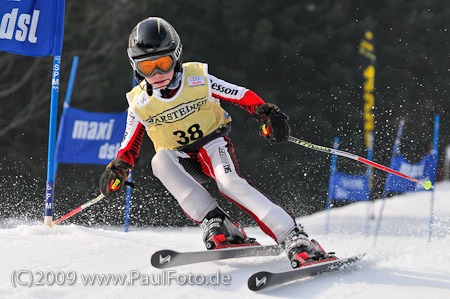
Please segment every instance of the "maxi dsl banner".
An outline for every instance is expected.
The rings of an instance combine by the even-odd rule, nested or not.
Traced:
[[[36,57],[61,55],[64,18],[64,1],[60,0],[0,0],[0,51],[4,51],[23,55]]]
[[[366,175],[351,175],[339,172],[334,172],[330,178],[328,194],[328,198],[335,200],[362,201],[366,201],[370,200],[369,179]]]
[[[68,107],[61,121],[61,128],[59,129],[57,142],[56,159],[58,163],[89,164],[108,164],[111,160],[115,158],[120,146],[124,134],[126,123],[127,111],[120,113],[99,113],[89,112],[74,108]]]
[[[390,168],[405,174],[416,179],[423,181],[431,181],[434,186],[436,174],[436,161],[432,155],[427,155],[420,163],[416,164],[412,164],[400,155],[398,155],[391,160]],[[423,191],[426,189],[421,185],[394,175],[388,174],[387,179],[385,185],[385,191],[399,193],[419,191]]]

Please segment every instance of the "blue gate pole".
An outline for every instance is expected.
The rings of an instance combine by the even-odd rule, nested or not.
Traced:
[[[125,215],[124,223],[125,227],[125,232],[128,232],[129,226],[129,221],[130,207],[130,203],[132,192],[132,188],[129,186],[127,186],[126,191],[126,196]],[[127,181],[130,182],[132,181],[132,169],[128,178]]]
[[[438,162],[437,158],[438,154],[438,146],[439,124],[439,115],[436,115],[435,118],[434,132],[434,136],[433,141],[434,139],[433,148],[433,157],[435,161],[436,168],[434,174],[434,178],[430,178],[430,179],[435,185],[436,180],[436,176],[438,167]],[[434,221],[434,204],[435,192],[435,188],[433,188],[432,191],[430,207],[429,226],[429,232],[428,241],[431,242],[432,234],[432,229]]]
[[[56,177],[56,175],[58,167],[58,151],[60,138],[61,138],[59,134],[60,134],[59,129],[60,131],[63,126],[64,120],[66,113],[67,110],[70,106],[71,97],[75,80],[76,74],[79,58],[78,56],[74,56],[72,64],[71,70],[68,87],[63,107],[63,110],[60,122],[60,124],[57,137],[56,146],[55,160],[54,165],[54,177]]]
[[[56,138],[57,116],[58,102],[59,88],[59,84],[61,61],[61,55],[57,55],[59,56],[54,56],[53,64],[52,81],[52,87],[50,109],[49,134],[48,147],[47,179],[46,184],[45,210],[44,215],[44,225],[51,226],[53,221],[54,188],[54,163]]]
[[[375,205],[373,201],[371,201],[371,197],[373,182],[373,168],[372,166],[368,166],[366,172],[366,176],[368,177],[369,181],[369,190],[368,199],[367,197],[368,202],[366,216],[365,230],[366,234],[369,233],[370,227],[370,220],[371,216],[370,215],[371,205]],[[370,132],[369,139],[369,145],[367,155],[367,159],[370,161],[374,160],[373,159],[373,149],[374,137],[373,132]]]

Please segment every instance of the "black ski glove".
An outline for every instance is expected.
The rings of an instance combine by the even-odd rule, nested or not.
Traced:
[[[273,142],[281,142],[286,140],[290,135],[291,130],[288,121],[288,116],[281,112],[277,105],[266,103],[255,109],[254,115],[256,119],[260,125],[260,133],[261,137],[265,138]]]
[[[99,185],[100,190],[103,195],[108,199],[114,199],[118,197],[120,193],[124,188],[124,185],[127,184],[126,179],[128,178],[130,170],[132,166],[123,160],[121,159],[115,159],[110,162],[103,173],[100,178]]]

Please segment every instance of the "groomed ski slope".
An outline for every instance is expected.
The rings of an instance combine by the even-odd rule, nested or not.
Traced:
[[[27,223],[17,224],[18,220],[2,221],[0,228],[0,298],[83,298],[240,298],[373,298],[450,298],[450,183],[442,183],[437,186],[434,205],[435,217],[432,242],[428,244],[428,219],[430,210],[431,192],[425,192],[402,195],[387,200],[381,229],[375,247],[373,233],[376,221],[371,221],[370,234],[364,234],[368,203],[357,203],[331,211],[330,233],[324,234],[326,211],[298,219],[305,227],[310,236],[319,240],[326,250],[334,251],[341,257],[367,252],[366,257],[352,270],[328,274],[256,293],[247,290],[247,278],[253,273],[261,270],[278,271],[290,268],[286,256],[246,258],[178,267],[169,273],[151,267],[149,260],[152,253],[160,249],[169,248],[179,250],[203,250],[200,228],[157,229],[153,228],[137,230],[126,233],[120,227],[104,228],[89,228],[72,225],[61,225],[51,230],[40,223]],[[102,285],[97,281],[90,284],[82,279],[92,278],[94,274],[113,274],[136,278],[131,286],[129,279],[121,285]],[[271,240],[253,226],[246,231],[264,244],[272,244]],[[211,280],[217,284],[218,279],[227,284],[213,285],[192,285],[188,284]],[[381,201],[376,201],[375,206],[376,215],[380,209]],[[52,282],[53,275],[59,280],[52,285],[38,285]],[[30,284],[30,277],[34,279],[31,287],[19,284]],[[165,285],[153,285],[159,280]]]

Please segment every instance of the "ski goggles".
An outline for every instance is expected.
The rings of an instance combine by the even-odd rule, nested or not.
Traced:
[[[147,57],[139,59],[133,59],[134,68],[138,74],[144,77],[151,77],[158,73],[162,74],[166,74],[173,70],[175,66],[175,58],[171,55],[166,55],[158,58],[152,57]]]

